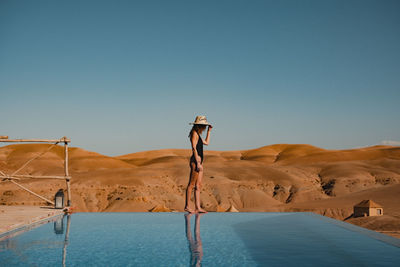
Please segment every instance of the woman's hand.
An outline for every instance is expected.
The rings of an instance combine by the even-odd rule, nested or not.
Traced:
[[[201,162],[197,162],[196,167],[196,171],[198,172],[203,171],[203,164],[202,166]]]
[[[203,168],[201,161],[201,157],[197,155],[196,157],[195,155],[196,161],[196,171],[198,172],[204,169]]]
[[[208,125],[208,131],[209,131],[214,127],[212,125]]]

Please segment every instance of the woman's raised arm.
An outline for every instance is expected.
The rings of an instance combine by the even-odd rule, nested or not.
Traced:
[[[213,128],[212,125],[209,125],[208,128],[206,138],[203,142],[204,145],[208,145],[209,144],[210,134],[211,129]]]

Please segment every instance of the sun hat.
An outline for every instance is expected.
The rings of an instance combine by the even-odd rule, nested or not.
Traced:
[[[194,122],[193,123],[189,123],[189,124],[194,125],[210,125],[210,124],[207,120],[205,116],[197,116]]]

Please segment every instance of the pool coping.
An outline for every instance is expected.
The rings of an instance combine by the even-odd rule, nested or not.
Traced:
[[[400,248],[400,239],[393,237],[365,228],[345,222],[341,221],[315,213],[311,212],[303,212],[319,218],[333,224],[351,231],[357,232],[377,240],[391,245]]]
[[[43,224],[48,223],[55,220],[56,218],[61,217],[65,215],[64,213],[59,213],[48,217],[42,218],[36,221],[30,222],[32,223],[24,224],[22,225],[5,232],[1,233],[0,234],[0,241],[1,241],[5,239],[10,238],[23,233],[31,230]]]

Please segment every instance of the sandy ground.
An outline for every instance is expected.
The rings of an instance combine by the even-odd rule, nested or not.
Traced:
[[[23,226],[38,222],[44,219],[52,217],[58,215],[63,214],[63,211],[58,209],[54,209],[46,207],[30,206],[8,206],[0,205],[0,234],[19,228]]]
[[[400,239],[400,231],[377,231],[383,234],[389,235],[390,236],[395,237]]]
[[[256,212],[281,211],[309,211],[395,236],[400,230],[400,147],[388,146],[376,146],[344,150],[328,150],[305,144],[277,144],[254,149],[237,151],[205,151],[203,186],[201,190],[201,206],[208,211],[225,211],[234,209],[240,212],[252,211]],[[74,147],[69,149],[69,169],[71,177],[72,201],[75,212],[90,212],[183,211],[186,187],[188,183],[190,149],[167,149],[141,152],[112,157]],[[34,156],[46,150],[49,144],[16,144],[0,147],[0,170],[6,174],[12,173]],[[56,146],[39,159],[33,161],[18,174],[27,175],[64,175],[63,165],[64,151],[62,146]],[[6,180],[0,180],[0,205],[44,206],[46,203]],[[58,189],[66,189],[65,182],[60,180],[44,180],[20,179],[21,184],[49,199],[53,199]],[[380,218],[351,218],[354,204],[366,199],[370,199],[384,207],[384,215]]]

